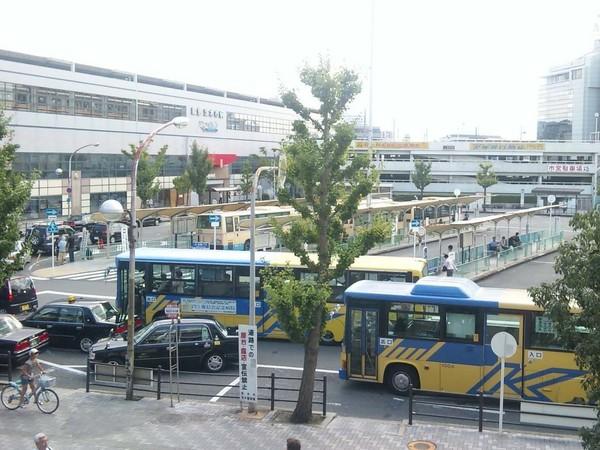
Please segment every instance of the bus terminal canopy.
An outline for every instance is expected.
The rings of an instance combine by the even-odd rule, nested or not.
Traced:
[[[461,205],[469,204],[481,199],[483,197],[476,195],[471,196],[453,197],[426,197],[420,200],[414,200],[398,202],[388,198],[383,199],[379,198],[374,198],[369,206],[366,200],[362,201],[359,207],[359,213],[368,213],[389,212],[406,213],[411,211],[415,208],[424,210],[433,207]],[[245,210],[250,208],[250,202],[246,202],[225,203],[205,205],[150,208],[140,208],[136,209],[137,220],[140,221],[148,217],[168,217],[171,219],[178,216],[195,215],[216,211],[227,212]],[[257,201],[256,206],[279,206],[278,200],[267,200],[265,201]],[[97,221],[106,222],[106,218],[99,212],[92,214],[92,221]],[[236,190],[240,188],[232,187],[230,188],[214,188],[215,192],[218,189],[227,189]],[[128,214],[125,211],[122,221],[127,221]]]
[[[547,206],[537,207],[505,213],[481,217],[465,220],[456,221],[451,223],[437,224],[432,224],[426,227],[427,232],[435,233],[441,235],[446,232],[453,230],[461,233],[463,230],[474,229],[486,223],[492,222],[496,224],[501,221],[505,220],[509,221],[515,218],[531,215],[554,208],[559,208],[561,205],[551,205]]]

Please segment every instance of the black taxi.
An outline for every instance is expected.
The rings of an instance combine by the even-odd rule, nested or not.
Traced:
[[[158,320],[135,333],[134,342],[135,365],[142,367],[169,367],[169,349],[174,347],[176,343],[176,332],[179,331],[179,362],[181,370],[195,370],[204,369],[210,372],[218,372],[222,370],[230,363],[237,362],[238,356],[238,343],[237,336],[228,334],[226,330],[218,321],[211,319],[191,319],[183,319],[178,323],[172,324],[170,320]],[[127,351],[127,341],[121,337],[102,340],[93,345],[90,351],[90,359],[96,362],[119,364],[124,364]]]
[[[76,347],[87,353],[94,342],[111,335],[126,332],[126,323],[119,320],[118,311],[107,301],[80,301],[71,297],[63,301],[59,300],[45,305],[22,320],[23,324],[29,327],[45,329],[49,334],[51,346]]]

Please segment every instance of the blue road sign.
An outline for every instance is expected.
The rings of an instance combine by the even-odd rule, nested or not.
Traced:
[[[412,219],[410,223],[410,227],[411,229],[415,228],[419,228],[421,223],[421,221],[417,219]]]
[[[47,216],[56,216],[58,215],[58,211],[55,209],[46,209],[46,212]]]
[[[53,221],[52,221],[48,224],[47,231],[48,233],[53,234],[57,233],[58,232],[58,228],[55,222]]]
[[[220,216],[218,215],[209,215],[209,222],[214,223],[220,223]]]
[[[207,242],[192,242],[192,248],[197,249],[208,249],[210,248],[210,244]]]

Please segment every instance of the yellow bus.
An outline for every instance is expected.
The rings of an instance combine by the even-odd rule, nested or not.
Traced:
[[[197,238],[199,242],[205,243],[207,248],[233,250],[250,250],[250,209],[246,208],[235,211],[216,211],[199,214],[197,218]],[[277,245],[277,240],[272,230],[271,221],[275,220],[281,223],[291,220],[291,216],[299,216],[293,208],[284,206],[257,206],[255,212],[257,230],[256,237],[256,250],[268,250],[275,249]]]
[[[147,324],[157,318],[164,318],[164,308],[168,302],[178,302],[183,317],[212,316],[228,327],[235,327],[248,322],[249,303],[249,252],[244,251],[180,249],[139,248],[136,252],[136,265],[137,293],[136,312]],[[327,343],[340,343],[343,339],[345,310],[341,297],[346,287],[360,280],[384,280],[413,283],[424,276],[427,269],[426,260],[389,256],[362,256],[357,259],[341,278],[332,281],[333,296],[328,306],[329,312],[323,341]],[[281,329],[278,319],[271,308],[260,283],[261,270],[265,267],[290,267],[299,278],[311,277],[294,254],[283,252],[259,252],[257,256],[257,294],[256,317],[259,337],[288,339]],[[129,254],[124,253],[117,256],[117,308],[124,313],[127,309],[127,289]]]
[[[407,393],[409,385],[429,391],[446,393],[499,395],[500,381],[500,362],[491,349],[491,338],[500,331],[508,332],[516,339],[518,347],[513,356],[506,359],[505,392],[508,398],[569,403],[582,403],[587,399],[582,384],[585,373],[577,367],[573,353],[563,348],[557,339],[554,324],[530,298],[525,290],[484,288],[466,278],[426,277],[413,284],[361,281],[348,288],[344,295],[346,310],[346,330],[342,347],[340,375],[342,379],[387,384],[395,394]]]

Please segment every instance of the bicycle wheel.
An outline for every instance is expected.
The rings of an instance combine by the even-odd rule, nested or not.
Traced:
[[[59,406],[59,398],[57,394],[53,390],[49,389],[43,389],[38,393],[37,405],[41,412],[47,414],[51,414],[57,410]]]
[[[6,408],[10,410],[14,410],[19,407],[20,399],[20,392],[18,388],[13,385],[9,384],[3,388],[0,394],[0,399],[2,403]]]

